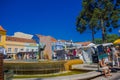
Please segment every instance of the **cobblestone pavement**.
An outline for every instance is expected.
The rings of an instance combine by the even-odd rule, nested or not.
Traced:
[[[90,80],[120,80],[120,71],[116,72],[118,73],[112,73],[112,76],[110,77],[105,78],[104,76],[100,76]]]

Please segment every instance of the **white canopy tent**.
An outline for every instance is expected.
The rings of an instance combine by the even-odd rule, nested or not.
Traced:
[[[91,44],[87,45],[87,47],[92,47],[96,45],[93,43],[89,43]]]
[[[110,46],[114,44],[112,43],[105,43],[101,45],[105,46]]]

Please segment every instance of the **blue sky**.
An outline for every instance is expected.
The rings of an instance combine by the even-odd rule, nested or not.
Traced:
[[[78,34],[80,33],[76,31],[76,25],[75,27],[76,19],[76,18],[79,14],[82,8],[81,4],[82,0],[0,0],[0,11],[1,9],[0,16],[0,25],[2,25],[4,29],[8,30],[7,31],[7,35],[13,35],[15,31],[16,32],[22,32],[30,34],[34,34],[49,35],[57,39],[67,40],[80,41],[90,41],[91,39],[91,33],[89,33],[90,31],[83,34]],[[101,37],[101,33],[98,33],[94,36],[97,37]],[[115,33],[118,34],[118,30],[116,30]]]

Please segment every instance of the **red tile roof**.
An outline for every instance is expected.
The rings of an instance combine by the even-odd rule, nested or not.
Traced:
[[[61,42],[66,42],[66,40],[61,40]]]
[[[83,44],[81,45],[86,46],[90,44],[92,42],[75,42],[78,44]]]
[[[15,37],[7,36],[6,39],[6,41],[11,41],[20,42],[33,43],[37,43],[32,39],[19,38]]]
[[[45,39],[49,38],[50,40],[50,42],[56,42],[58,41],[54,38],[50,36],[46,36],[38,34],[36,35],[40,38],[47,38]]]
[[[0,31],[6,31],[1,25],[0,26]]]
[[[55,38],[51,37],[51,41],[53,42],[57,42],[57,40]]]

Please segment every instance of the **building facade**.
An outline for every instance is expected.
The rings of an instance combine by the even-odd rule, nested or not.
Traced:
[[[21,38],[8,36],[6,38],[6,52],[8,53],[12,53],[25,52],[35,52],[36,51],[37,53],[38,49],[38,46],[34,40],[30,39]]]
[[[6,30],[1,27],[3,26],[0,26],[0,47],[1,47],[5,48],[6,46]]]
[[[32,37],[32,35],[21,33],[20,32],[15,34],[14,36],[6,36],[6,30],[1,27],[3,26],[0,26],[0,50],[3,49],[4,49],[4,54],[8,54],[6,55],[10,54],[11,55],[15,54],[15,55],[20,52],[28,52],[26,53],[31,52],[38,52],[38,45],[35,40],[31,39]],[[21,35],[22,38],[20,38]],[[19,35],[20,33],[20,37]],[[22,37],[23,36],[25,37]]]
[[[24,33],[22,32],[15,32],[13,36],[14,37],[16,37],[28,39],[32,39],[33,35]]]
[[[52,48],[52,43],[58,41],[56,39],[50,36],[46,36],[40,35],[38,33],[37,37],[38,36],[40,44],[44,44],[46,46],[43,52],[44,57],[47,56],[47,59],[52,59],[52,51],[53,53]]]
[[[83,45],[80,41],[79,43],[68,42],[64,40],[58,41],[54,38],[50,36],[38,35],[40,34],[35,35],[35,36],[33,35],[20,32],[17,32],[13,35],[15,36],[6,36],[6,30],[3,29],[1,25],[0,28],[0,47],[6,48],[5,49],[7,54],[16,54],[20,52],[39,52],[40,48],[44,46],[45,46],[45,48],[42,52],[40,56],[43,56],[44,57],[43,60],[45,57],[46,56],[48,57],[45,59],[52,59],[53,52],[56,50],[59,50],[72,48],[81,47],[81,44],[83,47]],[[86,43],[83,44],[86,45],[90,43],[90,42]]]

